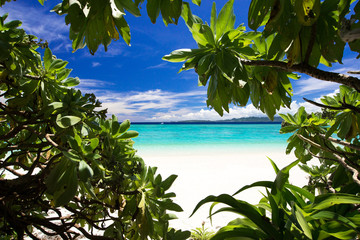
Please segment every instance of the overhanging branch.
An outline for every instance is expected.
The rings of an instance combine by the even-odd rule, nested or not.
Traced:
[[[306,64],[297,64],[290,66],[285,62],[279,61],[257,60],[249,60],[241,59],[242,64],[250,66],[264,66],[273,67],[285,70],[294,72],[303,73],[320,80],[337,83],[349,86],[355,89],[360,93],[360,79],[358,78],[343,74],[332,72],[324,71]]]
[[[302,140],[308,143],[313,146],[323,150],[332,152],[333,156],[335,157],[337,162],[340,164],[346,169],[352,173],[352,178],[354,182],[360,186],[359,173],[359,171],[346,163],[345,158],[344,158],[340,156],[336,153],[330,150],[325,148],[311,140],[299,134],[295,135],[300,138]]]

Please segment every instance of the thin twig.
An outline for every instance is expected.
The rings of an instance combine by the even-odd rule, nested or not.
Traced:
[[[325,151],[331,151],[333,155],[336,159],[335,161],[336,161],[339,163],[346,169],[352,173],[352,178],[356,184],[357,183],[360,187],[359,173],[358,170],[350,166],[346,163],[345,158],[340,156],[332,150],[331,149],[327,149],[307,138],[299,134],[297,134],[297,137],[310,144],[315,147],[316,147]]]
[[[320,137],[326,140],[328,140],[335,143],[348,147],[355,150],[360,151],[360,146],[355,145],[348,142],[343,141],[338,139],[336,139],[332,137],[327,137],[323,134],[319,134]]]
[[[334,72],[330,72],[318,69],[307,64],[295,64],[290,66],[285,62],[281,61],[259,60],[249,60],[241,59],[241,63],[245,65],[252,66],[263,66],[274,67],[288,71],[303,73],[320,80],[337,83],[349,86],[355,89],[360,93],[360,79],[355,77],[344,74]]]

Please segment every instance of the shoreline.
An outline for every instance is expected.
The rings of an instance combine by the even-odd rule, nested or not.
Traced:
[[[276,176],[268,157],[274,161],[280,169],[294,161],[295,157],[291,152],[290,156],[285,154],[285,146],[255,148],[236,148],[232,147],[226,148],[205,147],[201,148],[188,148],[183,146],[175,152],[175,148],[163,148],[161,152],[156,149],[147,148],[139,149],[138,155],[143,158],[146,165],[158,167],[157,173],[162,175],[163,179],[173,174],[179,175],[173,185],[168,191],[176,193],[177,197],[173,200],[182,207],[185,212],[177,213],[178,219],[170,221],[170,226],[177,229],[190,230],[201,226],[202,222],[205,222],[205,227],[214,230],[220,226],[224,226],[230,221],[241,216],[228,213],[219,213],[213,217],[212,226],[208,217],[210,204],[207,204],[202,207],[190,218],[189,217],[198,202],[209,195],[218,195],[225,193],[231,195],[244,186],[257,181],[268,180],[273,181]],[[260,192],[264,192],[264,188],[253,188],[245,191],[237,195],[236,198],[255,204],[259,201],[262,196]],[[306,175],[299,167],[294,167],[290,172],[290,183],[301,187],[307,183]]]

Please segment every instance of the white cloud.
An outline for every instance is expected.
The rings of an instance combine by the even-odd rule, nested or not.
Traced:
[[[92,62],[92,67],[96,67],[101,65],[101,63],[97,62]]]
[[[99,91],[103,88],[107,87],[110,85],[114,85],[114,83],[104,81],[93,79],[81,79],[80,83],[77,88],[78,88],[82,91],[87,92],[95,92]]]
[[[32,34],[36,36],[49,42],[51,47],[54,49],[63,49],[58,46],[63,45],[63,48],[67,49],[66,41],[70,42],[68,35],[69,27],[65,23],[63,16],[59,16],[55,13],[50,13],[48,8],[42,7],[36,8],[15,2],[11,4],[5,4],[0,10],[0,14],[9,13],[8,21],[15,20],[19,20],[23,22],[21,27],[25,29],[27,33]]]
[[[161,89],[150,90],[141,92],[119,92],[108,90],[108,82],[92,79],[82,79],[81,83],[78,87],[84,92],[93,92],[102,103],[103,108],[107,108],[109,114],[115,114],[121,119],[129,119],[133,121],[170,121],[193,120],[222,120],[235,118],[252,117],[265,117],[267,116],[251,104],[244,107],[233,106],[229,109],[229,113],[224,112],[224,116],[221,118],[215,110],[206,108],[206,90],[197,90],[179,93],[161,90]],[[279,113],[286,113],[295,114],[300,107],[305,106],[307,113],[320,111],[320,108],[313,105],[307,102],[303,102],[293,101],[291,105],[291,109],[281,109]],[[320,99],[312,99],[313,101],[320,102]],[[334,95],[338,90],[328,95]]]
[[[297,90],[295,88],[294,94],[297,95],[306,95],[306,94],[322,92],[327,91],[334,91],[334,90],[339,88],[339,84],[337,83],[324,81],[313,78],[309,78],[305,80],[299,80],[296,84],[296,88],[301,88]]]
[[[166,68],[168,64],[165,62],[155,65],[147,67],[145,68],[148,69],[159,69]]]

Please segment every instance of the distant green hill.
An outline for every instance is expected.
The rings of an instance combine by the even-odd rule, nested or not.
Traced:
[[[281,117],[276,117],[275,115],[274,120],[275,121],[272,121],[266,117],[252,117],[236,118],[224,120],[218,120],[214,121],[206,120],[193,120],[179,121],[176,122],[180,123],[191,123],[210,122],[208,123],[215,122],[225,122],[223,123],[230,122],[247,122],[260,123],[258,122],[264,123],[277,122],[281,123],[283,121]]]

